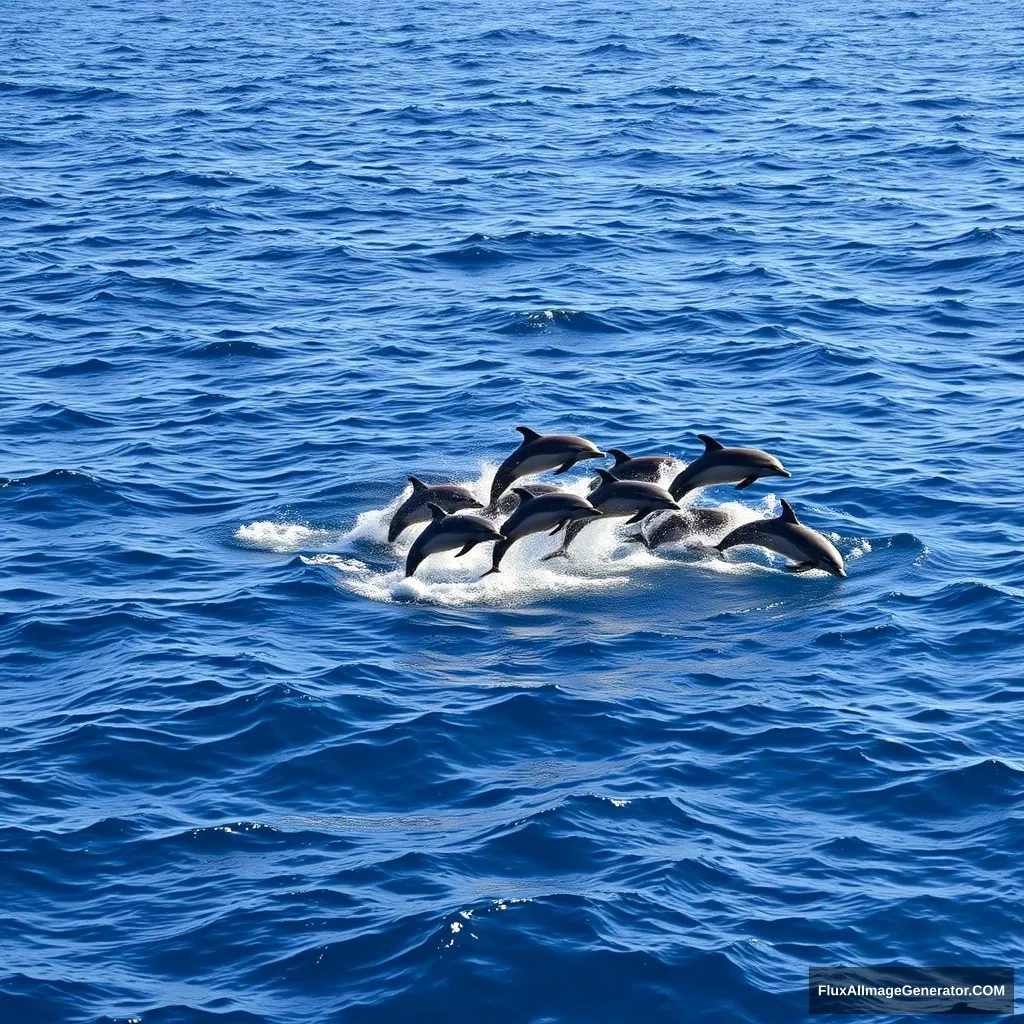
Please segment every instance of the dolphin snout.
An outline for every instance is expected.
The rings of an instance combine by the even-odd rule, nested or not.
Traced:
[[[783,468],[781,468],[776,471],[777,475],[782,477],[789,478],[792,476],[791,472]]]

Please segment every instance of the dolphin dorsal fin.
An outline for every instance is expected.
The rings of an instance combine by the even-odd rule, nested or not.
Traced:
[[[705,434],[698,434],[697,437],[705,444],[705,454],[721,450],[725,447],[722,444],[710,436]]]
[[[791,505],[784,499],[780,499],[780,503],[782,507],[782,512],[778,518],[780,521],[799,525],[799,521]]]
[[[612,448],[607,449],[607,453],[613,455],[615,459],[615,467],[619,466],[626,462],[631,460],[631,456],[620,449]]]
[[[411,475],[407,478],[412,485],[414,493],[428,488],[428,485],[419,478]]]
[[[449,515],[441,507],[433,503],[428,502],[426,507],[430,510],[432,522],[436,522],[444,519]]]
[[[537,440],[541,435],[537,432],[526,426],[517,426],[515,429],[522,434],[524,444]]]
[[[615,483],[620,482],[613,475],[612,473],[605,469],[601,468],[597,468],[596,471],[603,484]]]
[[[537,496],[525,487],[516,487],[511,490],[520,497],[520,504],[533,499]]]

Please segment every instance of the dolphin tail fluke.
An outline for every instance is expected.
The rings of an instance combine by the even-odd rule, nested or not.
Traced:
[[[541,561],[546,561],[562,557],[568,557],[568,553],[564,546],[542,557]]]
[[[500,571],[499,566],[505,554],[513,542],[507,538],[503,538],[497,542],[492,550],[492,568],[484,575],[489,575]]]
[[[586,525],[593,520],[589,518],[582,520],[574,520],[568,523],[565,529],[565,534],[561,548],[555,554],[567,555],[568,549],[574,540]],[[547,557],[555,557],[553,555]]]
[[[751,486],[758,478],[754,476],[748,476],[735,486],[735,490],[742,490]]]

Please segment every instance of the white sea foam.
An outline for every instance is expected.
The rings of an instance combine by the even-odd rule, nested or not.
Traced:
[[[239,526],[234,535],[235,539],[249,546],[280,553],[314,549],[333,546],[341,535],[338,531],[313,528],[302,524],[262,520]]]

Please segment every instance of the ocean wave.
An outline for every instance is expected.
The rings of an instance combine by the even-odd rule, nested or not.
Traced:
[[[515,314],[510,321],[498,329],[498,333],[516,335],[556,329],[600,334],[615,333],[623,333],[624,329],[618,326],[609,318],[579,310],[554,308]]]
[[[442,1021],[479,1006],[503,1019],[792,1022],[805,1016],[808,966],[852,961],[1015,963],[1021,931],[1019,700],[1024,559],[1014,456],[1021,446],[1020,385],[1019,37],[1012,8],[849,11],[782,4],[771,25],[749,4],[712,18],[705,9],[551,10],[347,10],[342,17],[276,1],[225,12],[140,0],[123,24],[103,6],[67,7],[58,18],[7,5],[0,113],[4,415],[0,431],[0,637],[5,657],[0,881],[6,921],[2,1021]],[[390,546],[386,529],[412,474],[467,485],[484,501],[496,467],[519,442],[515,425],[584,434],[603,449],[697,458],[701,433],[779,453],[793,478],[708,489],[693,500],[727,513],[721,529],[778,513],[782,497],[844,554],[848,579],[786,573],[784,559],[752,548],[715,552],[718,530],[648,551],[622,522],[589,526],[565,559],[541,561],[559,541],[540,535],[512,547],[500,574],[483,579],[490,552],[432,556],[409,581],[403,568],[416,528]],[[584,495],[601,460],[548,479]]]

